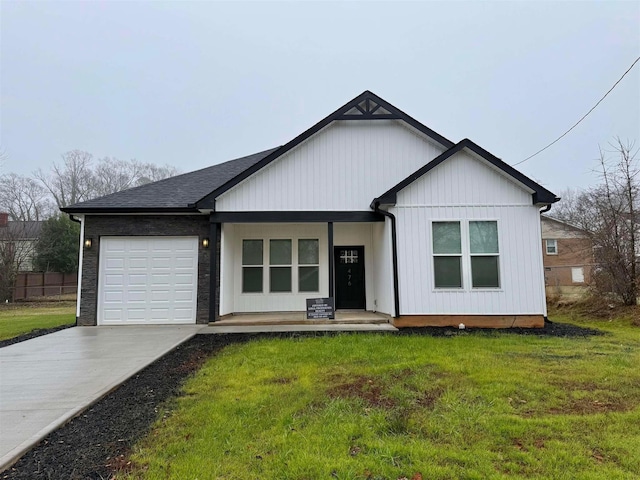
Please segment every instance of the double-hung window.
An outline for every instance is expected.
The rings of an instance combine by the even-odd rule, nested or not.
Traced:
[[[468,285],[472,288],[500,288],[498,234],[497,221],[437,221],[432,223],[432,236],[434,283],[436,289],[461,289]]]
[[[242,247],[242,293],[261,293],[263,290],[263,240],[259,239],[249,239],[243,240]]]
[[[292,241],[289,239],[270,239],[270,252],[269,256],[270,262],[270,292],[275,293],[292,292]]]
[[[497,288],[500,286],[499,277],[499,259],[498,242],[497,221],[469,221],[469,234],[470,256],[472,288]]]
[[[549,255],[556,255],[558,254],[557,241],[556,239],[547,239],[546,241],[545,239],[546,247],[546,254]]]
[[[298,292],[319,292],[319,243],[318,239],[298,239]]]
[[[434,265],[435,288],[462,288],[462,254],[460,222],[456,221],[451,221],[447,222],[433,222],[433,243]]]

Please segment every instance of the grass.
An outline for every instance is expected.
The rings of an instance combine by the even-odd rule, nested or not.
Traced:
[[[45,329],[57,327],[63,325],[75,323],[75,304],[66,302],[62,304],[54,304],[48,303],[43,305],[35,304],[14,305],[0,308],[0,340],[5,340],[25,334],[37,329]]]
[[[557,322],[569,320],[607,331],[607,335],[587,338],[558,338],[492,334],[465,334],[448,337],[376,335],[343,335],[285,339],[264,339],[228,347],[212,358],[185,384],[182,395],[166,408],[150,434],[133,450],[131,471],[117,478],[246,479],[521,479],[538,478],[571,479],[628,479],[640,477],[640,328],[623,318],[595,323],[578,318],[554,317]]]

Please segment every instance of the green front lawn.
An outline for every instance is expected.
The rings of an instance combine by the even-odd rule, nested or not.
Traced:
[[[6,340],[32,331],[38,329],[44,329],[57,327],[63,325],[75,323],[75,303],[66,303],[59,305],[53,305],[49,304],[42,306],[34,303],[17,306],[0,307],[0,340]]]
[[[135,448],[132,458],[135,470],[118,478],[243,479],[530,479],[634,479],[640,477],[640,329],[621,319],[597,324],[609,334],[590,338],[561,338],[475,333],[445,337],[348,334],[307,338],[257,340],[224,348],[185,384],[183,395],[167,408],[150,435]]]

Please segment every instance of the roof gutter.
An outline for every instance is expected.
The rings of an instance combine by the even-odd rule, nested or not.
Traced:
[[[380,209],[380,199],[376,198],[372,202],[370,206],[375,212],[389,218],[391,223],[392,247],[392,261],[393,275],[394,297],[394,309],[395,311],[393,317],[396,318],[400,316],[400,310],[398,270],[397,249],[396,220],[395,216],[390,212]]]

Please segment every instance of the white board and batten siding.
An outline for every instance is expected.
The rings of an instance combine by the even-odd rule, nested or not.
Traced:
[[[167,324],[193,324],[196,320],[198,265],[198,237],[101,237],[100,242],[100,254],[98,296],[98,325]]]
[[[531,191],[500,173],[486,163],[463,151],[450,158],[398,193],[396,206],[390,210],[397,217],[398,261],[401,315],[440,314],[480,314],[489,315],[546,314],[542,257],[540,249],[540,231],[539,208],[532,204]],[[436,289],[433,274],[432,234],[432,221],[459,221],[465,222],[471,220],[495,220],[498,228],[500,289],[473,289],[467,276],[463,289]]]
[[[371,121],[337,121],[222,195],[216,201],[216,211],[315,211],[319,210],[354,211],[368,210],[371,201],[443,152],[444,148],[421,134],[415,132],[401,122],[392,120]]]

